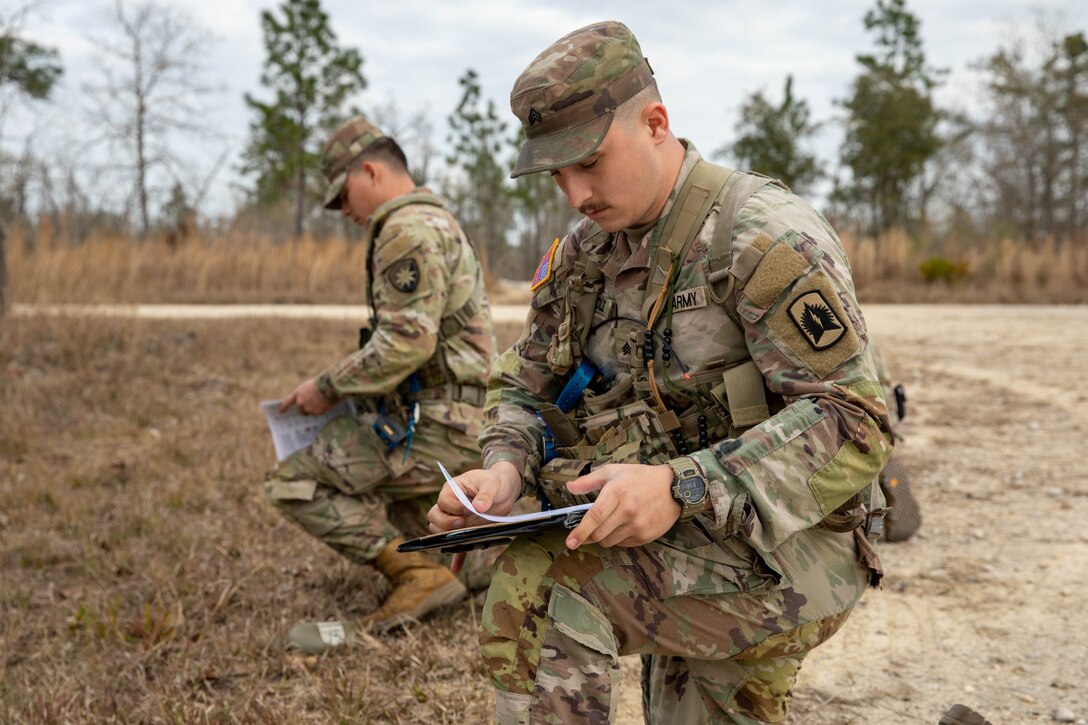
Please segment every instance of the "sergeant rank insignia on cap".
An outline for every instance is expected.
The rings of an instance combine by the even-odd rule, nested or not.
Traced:
[[[534,291],[546,283],[552,277],[554,257],[559,241],[558,236],[543,257],[537,269],[530,286],[530,291]]]

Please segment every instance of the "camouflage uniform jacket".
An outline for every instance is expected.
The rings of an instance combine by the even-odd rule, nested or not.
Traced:
[[[686,456],[665,437],[649,448],[643,439],[632,462],[669,463],[678,470],[695,466],[706,478],[714,512],[701,518],[720,536],[737,535],[760,552],[771,553],[796,532],[812,527],[869,486],[890,454],[892,439],[883,393],[867,348],[867,335],[841,244],[827,220],[796,196],[770,184],[751,197],[737,215],[733,229],[733,268],[746,259],[762,260],[733,291],[743,331],[734,324],[725,305],[714,302],[707,287],[707,258],[719,207],[713,205],[680,267],[669,308],[654,328],[671,336],[671,358],[681,360],[691,379],[685,377],[679,363],[666,367],[658,343],[654,365],[665,404],[689,421],[693,410],[712,414],[708,442]],[[646,290],[658,239],[682,184],[701,156],[686,141],[687,152],[675,186],[660,219],[646,227],[609,234],[585,219],[555,248],[552,277],[535,290],[527,323],[519,340],[495,362],[485,408],[487,426],[480,440],[485,467],[506,459],[523,471],[527,494],[541,484],[543,426],[534,411],[557,397],[577,360],[567,364],[551,349],[573,320],[571,290],[584,282],[576,274],[589,260],[599,268],[602,280],[585,349],[605,380],[630,376],[635,383],[625,395],[598,391],[598,399],[619,407],[649,395],[641,347],[644,337]],[[753,360],[770,404],[770,417],[742,429],[713,415],[710,388],[722,380],[722,371]],[[612,442],[590,438],[580,450],[616,451]]]
[[[345,396],[390,396],[396,393],[407,395],[407,380],[413,372],[421,378],[421,423],[430,420],[453,426],[474,437],[481,426],[480,406],[495,346],[491,317],[479,260],[469,239],[439,198],[423,188],[384,203],[370,217],[365,243],[369,245],[368,296],[374,315],[372,334],[366,345],[318,375],[317,387],[324,398],[333,402]]]

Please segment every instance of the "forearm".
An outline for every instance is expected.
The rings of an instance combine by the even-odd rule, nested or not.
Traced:
[[[834,386],[831,392],[815,392],[797,399],[776,415],[737,438],[719,442],[692,456],[706,475],[715,524],[743,536],[761,551],[771,552],[792,535],[817,524],[846,501],[872,483],[892,451],[892,436],[887,432],[886,417],[875,381],[862,381],[849,388]]]
[[[533,361],[531,347],[535,345],[531,335],[521,340],[497,359],[493,365],[485,407],[485,428],[478,440],[483,454],[484,467],[488,467],[499,461],[509,462],[520,471],[528,494],[535,488],[536,476],[543,462],[543,435],[545,427],[536,414],[543,402],[555,400],[557,383],[545,364]],[[528,329],[534,329],[534,318],[530,318]],[[536,358],[542,357],[538,348]]]
[[[377,396],[391,393],[410,375],[424,365],[434,354],[437,344],[437,331],[434,324],[416,324],[410,327],[402,324],[400,331],[390,330],[392,326],[380,324],[365,347],[342,359],[318,376],[318,389],[326,399],[333,400],[349,395],[362,395]]]

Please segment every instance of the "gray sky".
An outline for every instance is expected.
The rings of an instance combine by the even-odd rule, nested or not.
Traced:
[[[828,0],[818,3],[784,0],[772,4],[740,0],[656,2],[605,0],[599,2],[496,0],[362,2],[347,0],[325,0],[324,5],[341,44],[361,51],[369,87],[357,102],[364,109],[394,101],[400,114],[425,112],[434,126],[434,142],[444,147],[448,116],[460,98],[458,79],[469,66],[479,72],[485,97],[493,100],[512,127],[516,120],[508,111],[508,91],[516,75],[543,47],[572,29],[600,19],[617,19],[632,27],[654,69],[676,133],[691,139],[707,155],[732,139],[737,110],[748,93],[761,88],[778,100],[786,74],[794,75],[794,94],[810,103],[814,120],[828,120],[837,112],[832,101],[843,97],[859,68],[854,55],[872,49],[872,37],[863,29],[862,18],[875,1]],[[1081,0],[908,0],[907,8],[921,19],[924,45],[930,65],[950,69],[938,100],[968,112],[977,106],[977,79],[968,66],[1033,28],[1040,15],[1064,33],[1088,29],[1088,3]],[[177,0],[215,36],[206,61],[206,79],[224,88],[209,108],[208,117],[234,152],[218,177],[209,212],[231,210],[230,183],[237,183],[237,152],[244,145],[251,117],[241,98],[245,91],[269,99],[258,83],[264,56],[258,13],[278,4],[253,0]],[[60,51],[65,72],[62,86],[49,106],[9,114],[3,130],[6,147],[13,149],[27,130],[49,118],[51,127],[79,128],[80,85],[95,79],[94,50],[85,36],[106,33],[112,1],[42,0],[24,27],[24,36]],[[186,147],[194,172],[211,167],[217,154],[211,143]],[[832,163],[842,134],[830,126],[816,144],[822,162]],[[20,0],[2,0],[5,17]],[[48,134],[39,131],[44,146],[49,146]]]

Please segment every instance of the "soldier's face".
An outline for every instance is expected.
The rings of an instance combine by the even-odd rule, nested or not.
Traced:
[[[590,218],[609,233],[640,225],[656,219],[671,189],[671,180],[663,187],[662,168],[653,129],[642,123],[627,125],[618,121],[613,123],[604,140],[594,154],[579,163],[552,171],[551,175],[571,206]]]
[[[349,173],[341,193],[341,211],[343,215],[350,218],[361,226],[366,226],[369,217],[379,205],[375,198],[375,185],[373,175],[369,173],[365,163],[362,167]]]

